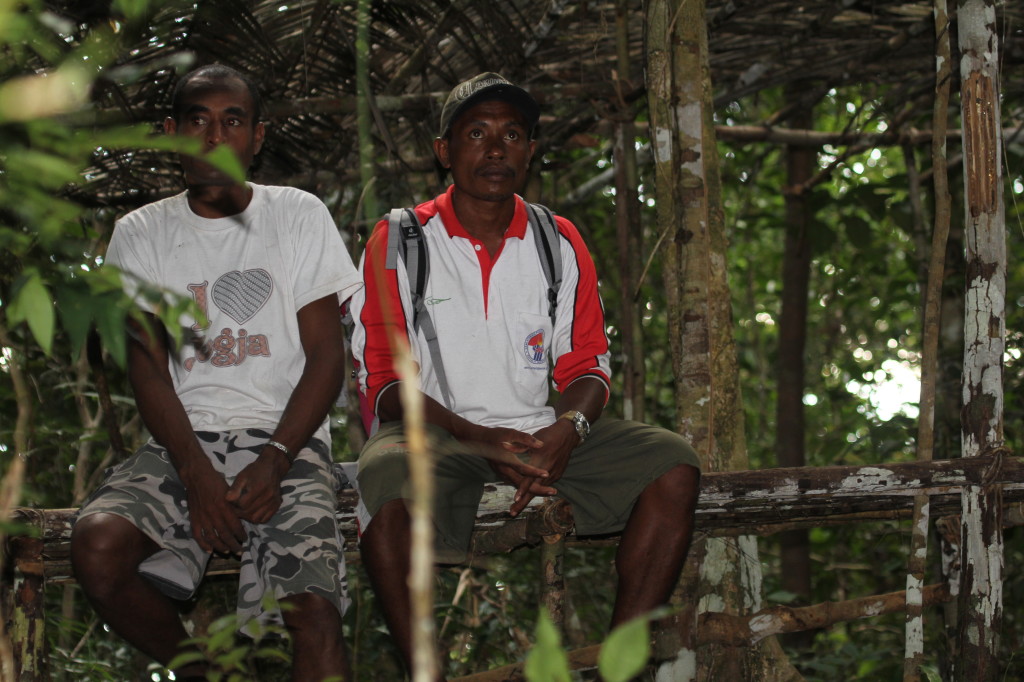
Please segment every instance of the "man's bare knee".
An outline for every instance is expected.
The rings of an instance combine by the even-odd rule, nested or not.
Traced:
[[[285,607],[281,610],[286,627],[294,638],[302,639],[307,641],[321,639],[329,644],[341,636],[341,616],[334,603],[322,595],[307,593],[288,597],[283,600]]]
[[[690,503],[695,502],[698,491],[701,474],[699,469],[687,464],[679,464],[663,474],[653,481],[649,488],[656,487],[660,495],[666,495],[673,499]]]
[[[411,522],[405,499],[398,498],[384,503],[373,516],[363,533],[360,540],[361,544],[368,542],[373,543],[379,535],[385,542],[391,543],[396,540],[395,534],[400,533],[404,535]]]
[[[129,571],[134,572],[140,562],[158,549],[154,542],[126,519],[112,514],[101,513],[83,517],[76,522],[71,536],[71,559],[77,579],[87,591],[94,593],[105,588],[115,589],[117,576]]]

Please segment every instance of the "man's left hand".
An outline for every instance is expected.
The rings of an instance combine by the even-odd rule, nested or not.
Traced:
[[[524,478],[519,484],[510,512],[510,516],[516,516],[528,505],[535,495],[531,490],[535,483],[550,488],[562,477],[569,462],[573,450],[579,442],[579,437],[571,423],[563,419],[558,419],[552,424],[537,431],[534,436],[543,443],[542,447],[529,449],[529,464],[549,472],[545,479]]]
[[[237,511],[239,517],[253,523],[261,524],[269,521],[281,505],[281,481],[287,472],[286,463],[280,453],[266,451],[240,472],[229,489],[225,498]]]

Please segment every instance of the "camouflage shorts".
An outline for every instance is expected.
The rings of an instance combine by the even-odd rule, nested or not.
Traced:
[[[237,610],[239,631],[255,634],[259,625],[282,622],[276,601],[295,594],[316,593],[330,600],[343,615],[349,603],[342,540],[335,515],[337,482],[327,445],[314,438],[299,452],[292,467],[281,484],[282,505],[266,524],[243,522],[248,538],[241,558]],[[193,540],[184,487],[164,448],[151,440],[123,463],[112,469],[105,481],[83,505],[78,517],[99,513],[110,513],[127,519],[160,546],[160,550],[140,564],[139,571],[167,595],[177,599],[188,599],[198,587],[210,556]],[[222,432],[197,432],[197,438],[214,466],[230,483],[239,472],[257,457],[272,434],[256,428]]]

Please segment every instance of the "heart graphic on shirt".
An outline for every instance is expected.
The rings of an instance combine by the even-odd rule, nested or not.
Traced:
[[[216,281],[212,290],[212,300],[221,310],[240,325],[254,316],[269,299],[273,288],[273,281],[269,273],[261,268],[252,270],[227,272]]]

